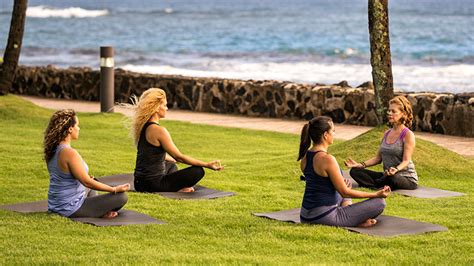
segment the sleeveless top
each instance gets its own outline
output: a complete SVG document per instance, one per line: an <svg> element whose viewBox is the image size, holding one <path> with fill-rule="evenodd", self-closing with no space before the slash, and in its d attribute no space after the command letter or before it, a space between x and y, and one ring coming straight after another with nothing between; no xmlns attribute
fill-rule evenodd
<svg viewBox="0 0 474 266"><path fill-rule="evenodd" d="M338 204L341 198L340 197L329 177L324 177L319 175L314 171L313 164L313 160L315 155L319 152L308 151L306 155L307 162L303 172L306 179L306 185L304 194L303 198L302 207L307 210L322 206L330 206Z"/></svg>
<svg viewBox="0 0 474 266"><path fill-rule="evenodd" d="M160 125L157 123L153 123L147 122L143 127L140 136L137 148L136 166L135 168L134 175L136 179L144 179L160 178L166 174L165 165L165 159L166 153L162 146L157 147L153 145L146 140L146 130L151 124L155 124Z"/></svg>
<svg viewBox="0 0 474 266"><path fill-rule="evenodd" d="M60 214L60 215L68 217L78 210L82 205L86 197L86 188L70 173L65 173L59 168L58 161L58 157L61 150L67 147L71 147L69 145L60 144L57 147L54 155L47 164L48 171L50 175L50 182L48 194L48 211ZM86 172L89 170L87 164L83 161Z"/></svg>
<svg viewBox="0 0 474 266"><path fill-rule="evenodd" d="M391 167L395 167L399 165L403 160L404 146L404 138L409 129L405 127L402 131L400 135L395 142L391 144L387 143L387 137L391 130L391 129L387 131L384 135L382 142L380 146L380 151L382 159L384 171ZM396 174L408 178L417 184L418 178L414 164L411 159L408 165L405 169L400 169Z"/></svg>

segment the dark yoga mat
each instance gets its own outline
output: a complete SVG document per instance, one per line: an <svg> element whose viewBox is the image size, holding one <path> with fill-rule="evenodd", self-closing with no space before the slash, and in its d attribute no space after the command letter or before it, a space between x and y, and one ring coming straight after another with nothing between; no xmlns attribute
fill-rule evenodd
<svg viewBox="0 0 474 266"><path fill-rule="evenodd" d="M204 186L197 185L193 187L195 188L195 192L190 193L178 192L156 192L164 197L174 199L212 199L221 197L232 196L236 193L216 190L204 187ZM111 186L114 186L126 183L131 183L131 191L136 191L133 185L134 179L133 174L121 174L119 175L115 175L102 177L98 179L98 181Z"/></svg>
<svg viewBox="0 0 474 266"><path fill-rule="evenodd" d="M369 228L351 227L340 227L352 231L373 236L389 237L393 236L418 234L430 232L445 231L449 230L445 227L433 224L415 221L399 217L384 215L380 215L377 219L377 224ZM256 216L286 222L300 223L300 208L281 211L265 213L252 213Z"/></svg>
<svg viewBox="0 0 474 266"><path fill-rule="evenodd" d="M435 188L420 186L418 186L418 188L414 190L410 190L398 189L393 191L393 193L396 193L402 195L411 197L424 198L439 198L448 197L461 196L466 195L463 193L452 191L443 190ZM354 188L358 188L359 186L357 182L351 177L348 171L343 171L343 177L352 181L352 187Z"/></svg>
<svg viewBox="0 0 474 266"><path fill-rule="evenodd" d="M184 192L157 192L162 196L167 198L176 199L213 199L223 197L231 196L235 195L235 193L216 190L204 187L205 186L196 185L195 187L194 185L195 191L195 192L188 193Z"/></svg>
<svg viewBox="0 0 474 266"><path fill-rule="evenodd" d="M135 191L134 182L134 177L132 173L128 174L122 174L107 176L101 177L96 180L100 182L106 184L110 186L115 186L127 183L131 184L130 185L130 191Z"/></svg>
<svg viewBox="0 0 474 266"><path fill-rule="evenodd" d="M145 214L140 213L135 211L127 210L120 210L118 216L112 219L96 218L86 217L88 218L68 218L78 222L96 225L97 226L117 226L121 225L142 224L164 224L165 222L156 219ZM34 213L47 212L47 200L40 201L23 203L4 205L0 205L0 208L3 209L23 213Z"/></svg>

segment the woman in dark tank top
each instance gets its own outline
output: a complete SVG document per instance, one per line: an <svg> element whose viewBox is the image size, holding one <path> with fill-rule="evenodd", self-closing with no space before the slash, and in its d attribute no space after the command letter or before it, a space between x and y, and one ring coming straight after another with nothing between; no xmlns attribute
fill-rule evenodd
<svg viewBox="0 0 474 266"><path fill-rule="evenodd" d="M218 171L223 169L219 161L204 162L183 154L179 150L174 144L168 131L164 127L160 126L159 121L166 116L167 108L166 94L162 89L156 88L150 88L143 93L137 102L132 129L137 149L136 165L134 175L135 179L134 184L137 191L148 192L194 192L194 187L203 177L205 173L203 167ZM176 166L176 162L184 163L192 166L178 171Z"/></svg>
<svg viewBox="0 0 474 266"><path fill-rule="evenodd" d="M301 160L301 166L306 182L300 215L302 223L312 223L329 225L334 226L355 226L368 227L374 225L376 222L375 218L382 213L386 205L383 198L387 197L390 193L390 188L387 186L377 192L369 193L352 189L350 183L345 180L342 175L338 164L334 156L327 153L327 149L333 142L335 132L334 125L331 118L322 116L313 119L306 124L302 129L300 146L298 160ZM367 200L353 204L350 198L370 198Z"/></svg>
<svg viewBox="0 0 474 266"><path fill-rule="evenodd" d="M370 159L358 163L350 158L345 161L346 166L351 167L350 174L353 179L362 187L377 188L387 185L393 190L398 189L404 189L413 190L417 188L418 178L412 158L412 154L415 147L415 137L413 132L409 129L412 124L413 117L411 103L403 96L397 96L389 101L388 117L388 121L391 128L385 133L376 156ZM383 163L384 172L372 171L364 168L378 164Z"/></svg>

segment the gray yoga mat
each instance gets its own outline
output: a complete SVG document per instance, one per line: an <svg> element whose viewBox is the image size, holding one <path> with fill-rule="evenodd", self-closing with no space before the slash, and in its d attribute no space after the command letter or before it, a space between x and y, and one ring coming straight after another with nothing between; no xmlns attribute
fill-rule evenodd
<svg viewBox="0 0 474 266"><path fill-rule="evenodd" d="M393 193L396 193L402 195L411 197L424 198L440 198L447 197L462 196L466 194L458 192L457 192L428 187L420 186L418 186L418 188L414 190L410 190L398 189L393 191ZM360 187L356 181L350 176L349 171L343 171L343 177L352 181L352 188L356 188Z"/></svg>
<svg viewBox="0 0 474 266"><path fill-rule="evenodd" d="M130 174L120 174L108 176L101 177L96 180L100 182L106 184L110 186L115 186L127 183L131 184L130 185L130 191L135 191L134 182L134 177L132 173L128 173Z"/></svg>
<svg viewBox="0 0 474 266"><path fill-rule="evenodd" d="M216 190L205 187L204 186L196 185L195 187L194 185L195 192L188 193L184 192L157 192L162 196L167 198L176 199L213 199L223 197L231 196L235 195L235 193Z"/></svg>
<svg viewBox="0 0 474 266"><path fill-rule="evenodd" d="M180 192L158 192L156 193L166 198L177 199L213 199L223 197L232 196L236 193L221 191L217 190L198 185L193 188L195 188L195 192L190 193ZM111 186L114 186L126 183L131 183L131 191L135 191L135 188L133 186L134 179L133 174L121 174L117 175L107 176L97 179L98 181Z"/></svg>
<svg viewBox="0 0 474 266"><path fill-rule="evenodd" d="M399 217L384 215L380 215L377 219L377 224L369 228L351 227L340 227L351 231L374 236L387 237L403 235L407 235L420 234L430 232L446 231L449 230L445 227L433 224L415 221ZM262 213L252 213L256 216L286 222L300 223L300 211L299 207L294 209L286 210L276 212Z"/></svg>
<svg viewBox="0 0 474 266"><path fill-rule="evenodd" d="M135 211L127 210L120 210L118 216L112 219L96 218L87 217L85 218L68 218L78 222L96 225L97 226L117 226L121 225L142 224L164 224L165 222L156 219L145 214L140 213ZM3 209L23 213L36 213L47 212L47 199L42 201L30 202L4 205L0 205L0 208Z"/></svg>

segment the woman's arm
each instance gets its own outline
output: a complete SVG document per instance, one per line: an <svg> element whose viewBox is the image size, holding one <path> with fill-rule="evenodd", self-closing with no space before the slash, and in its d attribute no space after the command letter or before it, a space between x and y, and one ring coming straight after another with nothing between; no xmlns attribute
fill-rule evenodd
<svg viewBox="0 0 474 266"><path fill-rule="evenodd" d="M364 168L379 164L382 160L381 157L380 150L379 148L375 157L371 158L368 160L362 161L359 163L354 160L351 158L347 159L344 163L347 167L354 168Z"/></svg>
<svg viewBox="0 0 474 266"><path fill-rule="evenodd" d="M371 193L355 190L353 190L347 186L342 175L341 174L339 166L335 158L331 155L326 155L323 162L326 166L326 172L328 175L335 188L343 197L358 198L379 198L383 197L384 198L388 196L390 192L390 188L387 186L383 189L376 192Z"/></svg>
<svg viewBox="0 0 474 266"><path fill-rule="evenodd" d="M215 170L220 170L224 167L221 166L219 161L204 162L181 153L172 140L170 135L168 131L163 127L157 127L151 127L151 137L156 139L168 154L177 161L183 163L190 165L204 167L209 168Z"/></svg>
<svg viewBox="0 0 474 266"><path fill-rule="evenodd" d="M71 148L66 148L61 151L59 160L64 160L70 173L75 178L80 182L86 187L94 190L103 191L114 193L128 191L130 187L130 184L125 184L114 187L109 186L95 180L88 175L84 167L84 164L82 159L78 152Z"/></svg>

